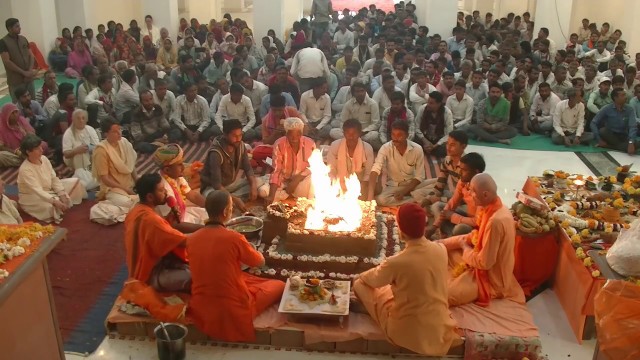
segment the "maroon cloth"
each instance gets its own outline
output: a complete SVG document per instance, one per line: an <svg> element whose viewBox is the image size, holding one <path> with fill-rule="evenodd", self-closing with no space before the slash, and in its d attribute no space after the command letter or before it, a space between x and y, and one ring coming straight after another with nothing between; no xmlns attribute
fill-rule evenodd
<svg viewBox="0 0 640 360"><path fill-rule="evenodd" d="M0 112L0 142L6 147L14 151L20 147L20 143L26 134L35 132L28 120L19 114L19 111L16 105L12 103L8 103L3 106ZM14 112L18 112L18 117L15 126L9 126L9 117Z"/></svg>
<svg viewBox="0 0 640 360"><path fill-rule="evenodd" d="M426 212L421 206L415 203L408 203L401 206L398 210L396 218L400 231L408 236L412 238L420 238L424 236L426 221Z"/></svg>

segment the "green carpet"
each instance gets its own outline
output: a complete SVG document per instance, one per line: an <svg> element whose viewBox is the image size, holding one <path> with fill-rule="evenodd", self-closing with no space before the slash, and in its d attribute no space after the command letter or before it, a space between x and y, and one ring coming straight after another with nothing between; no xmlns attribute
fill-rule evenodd
<svg viewBox="0 0 640 360"><path fill-rule="evenodd" d="M563 145L556 145L552 143L550 138L543 135L533 134L529 136L518 135L511 140L511 145L505 145L498 143L493 143L481 142L474 140L470 140L470 144L474 145L501 148L507 149L524 150L549 151L564 152L572 152L595 153L608 151L604 149L591 146L577 146L567 147Z"/></svg>
<svg viewBox="0 0 640 360"><path fill-rule="evenodd" d="M57 80L58 84L65 82L70 83L76 86L78 82L78 80L73 78L70 78L61 73L57 73ZM0 107L6 104L7 103L11 102L11 97L8 95L6 95L1 98L0 99ZM42 86L43 82L44 82L43 78L39 78L34 80L34 84L36 89L37 89Z"/></svg>

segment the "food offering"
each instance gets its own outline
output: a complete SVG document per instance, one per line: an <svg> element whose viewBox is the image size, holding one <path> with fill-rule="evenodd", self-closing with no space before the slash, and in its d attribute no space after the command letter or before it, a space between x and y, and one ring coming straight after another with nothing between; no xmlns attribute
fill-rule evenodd
<svg viewBox="0 0 640 360"><path fill-rule="evenodd" d="M338 281L329 279L323 280L314 278L308 279L302 279L298 276L293 276L288 279L279 309L280 313L313 315L344 316L349 314L349 304L350 282L346 281Z"/></svg>
<svg viewBox="0 0 640 360"><path fill-rule="evenodd" d="M512 213L517 223L518 230L528 234L545 233L556 229L557 225L553 218L552 213L538 206L534 207L519 201L512 205Z"/></svg>

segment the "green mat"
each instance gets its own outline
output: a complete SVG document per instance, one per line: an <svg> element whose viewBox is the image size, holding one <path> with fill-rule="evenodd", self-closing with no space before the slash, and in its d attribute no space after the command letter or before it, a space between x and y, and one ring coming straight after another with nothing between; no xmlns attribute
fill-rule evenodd
<svg viewBox="0 0 640 360"><path fill-rule="evenodd" d="M76 79L67 77L67 76L61 73L57 73L57 81L59 84L63 82L71 83L75 87L79 81ZM6 104L7 103L11 102L11 97L8 95L6 95L1 98L0 99L0 107ZM34 80L34 85L36 89L37 89L42 86L44 81L43 78L39 78Z"/></svg>
<svg viewBox="0 0 640 360"><path fill-rule="evenodd" d="M606 149L599 148L592 146L585 146L581 145L577 146L567 147L563 145L556 145L551 142L551 138L543 135L534 134L527 136L519 135L512 139L511 140L511 145L505 145L498 143L492 143L482 142L474 140L470 140L470 144L475 145L508 149L523 150L547 151L564 152L576 152L591 153L606 152Z"/></svg>

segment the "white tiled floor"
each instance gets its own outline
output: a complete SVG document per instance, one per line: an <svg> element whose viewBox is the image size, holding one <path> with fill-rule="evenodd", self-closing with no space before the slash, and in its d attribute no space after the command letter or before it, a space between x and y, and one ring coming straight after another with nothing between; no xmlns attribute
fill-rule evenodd
<svg viewBox="0 0 640 360"><path fill-rule="evenodd" d="M527 176L541 174L545 169L564 170L571 173L593 174L573 153L544 152L509 150L494 148L470 146L466 152L480 152L487 163L487 171L496 179L504 205L509 205L515 201L515 193L520 191ZM579 345L572 332L562 309L555 295L550 289L528 302L528 306L540 331L544 352L553 360L565 358L580 359L591 359L595 344L593 340ZM307 359L318 360L343 358L360 359L382 359L383 357L360 355L328 354L282 351L247 350L213 347L189 346L187 358L192 360L205 359L252 359L260 357L271 359ZM155 343L148 341L130 341L106 339L90 359L103 359L116 360L127 359L136 360L157 359ZM613 157L622 164L629 164L634 160L626 154L612 153ZM68 354L67 359L72 360L83 359L84 357Z"/></svg>

